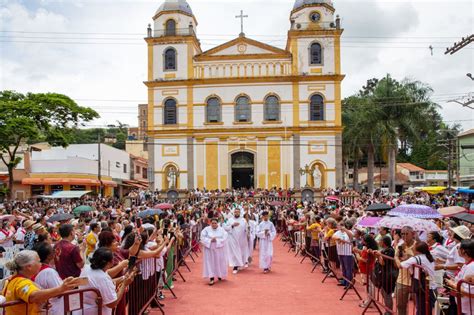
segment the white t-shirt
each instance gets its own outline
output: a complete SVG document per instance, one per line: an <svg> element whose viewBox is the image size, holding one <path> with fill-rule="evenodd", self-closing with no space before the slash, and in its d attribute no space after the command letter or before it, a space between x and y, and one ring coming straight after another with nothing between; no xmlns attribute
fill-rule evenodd
<svg viewBox="0 0 474 315"><path fill-rule="evenodd" d="M401 262L401 267L404 269L411 269L411 265L412 266L416 264L422 266L430 279L435 279L435 265L434 261L432 262L431 262L427 259L426 255L423 254L421 255L414 256L405 261ZM431 289L435 290L437 287L437 283L434 281L430 281L430 289ZM419 279L419 271L417 267L414 271L413 277L416 279ZM417 260L418 257L418 262Z"/></svg>
<svg viewBox="0 0 474 315"><path fill-rule="evenodd" d="M111 278L107 273L100 269L94 271L90 266L86 266L81 273L80 277L87 277L89 280L89 285L85 286L81 286L80 289L93 288L97 289L100 291L102 299L102 315L111 315L113 310L105 305L115 302L117 299L116 287ZM84 295L84 315L93 315L97 314L96 294L92 292L85 292Z"/></svg>
<svg viewBox="0 0 474 315"><path fill-rule="evenodd" d="M340 241L336 241L337 250L337 254L340 256L351 256L352 254L352 244L349 242L351 241L349 235L345 232L338 230L338 231L334 233L333 238L336 238L342 240Z"/></svg>
<svg viewBox="0 0 474 315"><path fill-rule="evenodd" d="M474 263L472 262L464 265L458 274L455 278L456 282L460 280L465 279L469 276L474 276ZM466 297L462 297L461 299L462 311L465 314L474 314L474 299L472 298ZM471 295L474 290L474 286L470 286L467 284L463 284L462 286L462 290L466 292L471 292Z"/></svg>
<svg viewBox="0 0 474 315"><path fill-rule="evenodd" d="M26 234L26 230L22 227L20 227L15 234L15 240L23 242ZM18 244L16 245L17 247L22 249L24 248L24 244L22 243L23 244Z"/></svg>
<svg viewBox="0 0 474 315"><path fill-rule="evenodd" d="M0 240L4 240L13 235L13 233L12 231L3 229L3 230L0 231ZM13 247L13 241L11 237L10 240L9 240L5 242L0 246L3 246L5 248L9 247Z"/></svg>
<svg viewBox="0 0 474 315"><path fill-rule="evenodd" d="M457 245L451 248L446 260L446 262L445 264L449 266L451 265L460 264L464 264L465 262L464 258L462 258L459 254L458 249L460 245L461 244L457 244ZM455 271L451 270L446 270L446 273L449 274L453 276L455 275Z"/></svg>
<svg viewBox="0 0 474 315"><path fill-rule="evenodd" d="M436 261L436 259L446 260L449 253L449 250L445 247L438 243L437 243L430 247L430 252Z"/></svg>
<svg viewBox="0 0 474 315"><path fill-rule="evenodd" d="M55 269L51 268L46 268L39 272L35 278L35 283L39 285L43 289L48 289L55 288L61 286L63 282L58 273ZM60 314L64 313L64 298L53 298L49 300L51 304L50 314Z"/></svg>

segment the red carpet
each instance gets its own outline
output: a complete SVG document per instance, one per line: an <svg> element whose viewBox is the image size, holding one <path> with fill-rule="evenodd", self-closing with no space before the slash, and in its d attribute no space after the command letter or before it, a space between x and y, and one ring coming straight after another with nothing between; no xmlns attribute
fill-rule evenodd
<svg viewBox="0 0 474 315"><path fill-rule="evenodd" d="M311 274L312 265L308 259L300 264L301 257L295 258L293 252L288 253L288 247L283 247L283 243L278 239L274 240L274 259L272 272L265 274L258 267L258 249L254 253L254 263L247 269L234 276L229 268L229 276L227 280L220 282L211 287L207 285L208 279L203 279L201 266L202 252L194 264L189 257L186 261L193 272L189 273L183 266L180 270L187 281L183 283L177 274L174 291L179 298L173 299L170 293L165 291L166 299L162 302L166 305L164 309L167 315L182 314L190 315L233 314L245 315L250 314L325 314L337 315L356 314L362 314L362 309L358 307L359 300L353 291L349 292L343 301L339 300L343 292L342 288L337 286L334 278L327 279L325 283L321 283L323 276L319 267ZM153 310L151 314L162 314L157 310ZM360 293L365 298L365 291L361 288Z"/></svg>

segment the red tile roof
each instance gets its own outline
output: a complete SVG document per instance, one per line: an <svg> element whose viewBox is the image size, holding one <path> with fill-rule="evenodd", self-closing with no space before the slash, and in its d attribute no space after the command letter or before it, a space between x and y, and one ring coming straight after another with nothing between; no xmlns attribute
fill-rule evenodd
<svg viewBox="0 0 474 315"><path fill-rule="evenodd" d="M426 171L424 169L417 166L413 164L409 163L397 163L397 166L399 166L412 172L422 172Z"/></svg>

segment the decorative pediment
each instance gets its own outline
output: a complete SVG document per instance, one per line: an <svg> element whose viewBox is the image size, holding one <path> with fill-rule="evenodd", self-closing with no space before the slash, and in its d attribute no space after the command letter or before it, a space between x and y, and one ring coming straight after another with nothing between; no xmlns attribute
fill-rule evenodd
<svg viewBox="0 0 474 315"><path fill-rule="evenodd" d="M237 38L200 54L195 57L196 61L217 60L221 60L260 59L278 59L291 58L291 54L287 51L264 43L241 36Z"/></svg>

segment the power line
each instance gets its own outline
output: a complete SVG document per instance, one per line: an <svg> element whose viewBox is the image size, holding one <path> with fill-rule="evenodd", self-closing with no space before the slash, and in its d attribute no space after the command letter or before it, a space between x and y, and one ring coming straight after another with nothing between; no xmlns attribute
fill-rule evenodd
<svg viewBox="0 0 474 315"><path fill-rule="evenodd" d="M137 35L145 37L147 32L136 33L118 32L72 32L42 31L27 31L5 30L1 30L0 33L7 33L38 34L61 34L74 35L72 34L85 35ZM395 36L365 36L345 35L344 38L403 38L420 39L433 38L454 39L459 37L457 35L453 36ZM247 36L262 37L285 37L285 34L250 34ZM236 37L236 34L201 34L199 32L197 37L204 36L215 36Z"/></svg>

